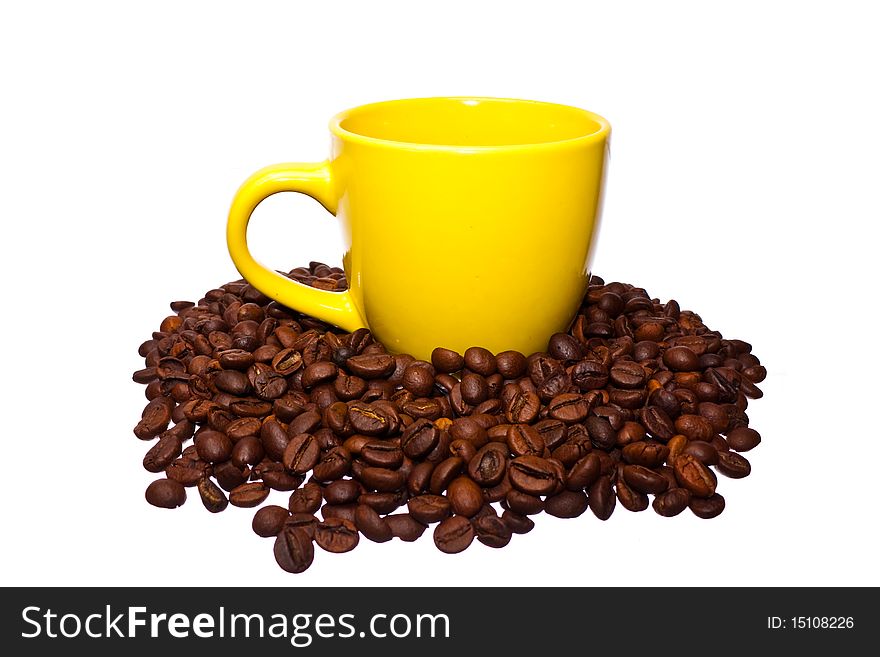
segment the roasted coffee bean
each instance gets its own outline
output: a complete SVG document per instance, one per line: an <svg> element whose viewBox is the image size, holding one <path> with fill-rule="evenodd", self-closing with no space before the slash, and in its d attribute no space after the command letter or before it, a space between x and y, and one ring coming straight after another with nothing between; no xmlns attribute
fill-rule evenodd
<svg viewBox="0 0 880 657"><path fill-rule="evenodd" d="M534 515L542 512L544 508L544 502L540 497L523 493L517 490L511 490L503 501L503 505L515 512L524 515Z"/></svg>
<svg viewBox="0 0 880 657"><path fill-rule="evenodd" d="M350 357L345 362L345 366L350 373L358 376L364 379L378 379L390 375L394 370L396 365L393 355L381 354L364 354Z"/></svg>
<svg viewBox="0 0 880 657"><path fill-rule="evenodd" d="M324 499L330 504L346 504L356 501L361 492L361 487L357 482L350 480L339 480L332 482L323 488L323 493Z"/></svg>
<svg viewBox="0 0 880 657"><path fill-rule="evenodd" d="M408 509L411 516L420 522L430 524L441 521L450 515L451 511L451 504L445 496L427 494L429 495L420 495L410 498L407 503Z"/></svg>
<svg viewBox="0 0 880 657"><path fill-rule="evenodd" d="M639 418L642 424L650 435L654 438L663 442L667 442L675 433L674 425L667 412L658 406L647 406L639 411Z"/></svg>
<svg viewBox="0 0 880 657"><path fill-rule="evenodd" d="M430 480L435 464L430 462L423 462L415 465L407 478L407 491L412 495L418 495L428 490Z"/></svg>
<svg viewBox="0 0 880 657"><path fill-rule="evenodd" d="M230 491L229 497L229 501L233 506L249 508L257 506L263 502L268 497L269 489L263 482L250 482L241 484Z"/></svg>
<svg viewBox="0 0 880 657"><path fill-rule="evenodd" d="M363 445L360 450L360 456L367 464L379 467L394 469L400 467L403 462L404 454L399 445L394 442L377 440L372 440Z"/></svg>
<svg viewBox="0 0 880 657"><path fill-rule="evenodd" d="M715 466L718 472L728 477L736 479L743 478L749 475L751 471L751 466L749 461L743 456L735 452L727 451L721 451L717 453L718 457L718 462Z"/></svg>
<svg viewBox="0 0 880 657"><path fill-rule="evenodd" d="M714 465L718 463L718 451L713 447L711 443L700 440L695 440L687 443L681 453L692 455L704 465Z"/></svg>
<svg viewBox="0 0 880 657"><path fill-rule="evenodd" d="M483 505L484 501L482 491L479 485L468 477L464 476L455 479L449 484L447 495L453 512L461 516L471 517L477 513Z"/></svg>
<svg viewBox="0 0 880 657"><path fill-rule="evenodd" d="M407 513L386 516L385 519L394 537L406 542L412 542L418 540L422 535L428 526L420 522Z"/></svg>
<svg viewBox="0 0 880 657"><path fill-rule="evenodd" d="M550 337L548 345L548 353L554 358L561 361L578 361L582 356L582 348L580 343L572 336L566 333L557 333Z"/></svg>
<svg viewBox="0 0 880 657"><path fill-rule="evenodd" d="M595 416L589 416L585 422L586 427L592 444L599 449L610 450L616 445L617 433L606 419Z"/></svg>
<svg viewBox="0 0 880 657"><path fill-rule="evenodd" d="M455 440L466 440L472 443L478 449L484 446L488 441L488 437L486 429L484 428L472 418L464 417L453 420L449 428L450 437Z"/></svg>
<svg viewBox="0 0 880 657"><path fill-rule="evenodd" d="M441 551L449 554L462 552L472 543L475 536L473 526L469 519L458 515L446 519L436 526L433 535L434 542L437 548Z"/></svg>
<svg viewBox="0 0 880 657"><path fill-rule="evenodd" d="M593 484L599 476L601 467L599 456L594 453L590 453L581 458L572 466L567 475L566 482L567 489L574 491L583 490Z"/></svg>
<svg viewBox="0 0 880 657"><path fill-rule="evenodd" d="M348 474L351 467L351 454L343 446L336 446L327 451L313 467L312 476L315 480L323 482L338 479Z"/></svg>
<svg viewBox="0 0 880 657"><path fill-rule="evenodd" d="M251 471L249 468L238 468L229 461L222 462L224 463L215 464L211 470L217 482L223 490L228 492L247 481Z"/></svg>
<svg viewBox="0 0 880 657"><path fill-rule="evenodd" d="M219 487L209 478L205 477L199 481L197 488L204 506L210 513L217 513L226 509L229 503L229 501L223 490Z"/></svg>
<svg viewBox="0 0 880 657"><path fill-rule="evenodd" d="M496 359L492 353L486 349L481 347L470 347L465 352L463 356L464 364L470 371L483 376L489 376L495 373L497 369Z"/></svg>
<svg viewBox="0 0 880 657"><path fill-rule="evenodd" d="M683 488L672 488L656 496L652 505L655 512L664 517L672 517L678 515L688 506L691 496L687 489Z"/></svg>
<svg viewBox="0 0 880 657"><path fill-rule="evenodd" d="M501 548L505 546L510 542L512 535L512 531L508 524L504 522L501 518L493 514L486 514L475 518L473 522L474 533L478 541L489 547L496 548Z"/></svg>
<svg viewBox="0 0 880 657"><path fill-rule="evenodd" d="M761 442L761 436L757 431L748 427L737 427L729 432L726 436L727 443L729 444L730 448L738 452L743 452L751 450Z"/></svg>
<svg viewBox="0 0 880 657"><path fill-rule="evenodd" d="M502 514L501 519L513 533L520 534L525 534L531 531L534 527L534 522L526 516L517 513L507 508Z"/></svg>
<svg viewBox="0 0 880 657"><path fill-rule="evenodd" d="M566 425L559 420L547 419L538 422L533 426L539 434L544 442L545 446L549 449L553 449L562 443L566 438Z"/></svg>
<svg viewBox="0 0 880 657"><path fill-rule="evenodd" d="M449 450L452 455L457 456L462 459L463 463L468 463L475 456L477 449L473 443L467 440L453 440L449 446Z"/></svg>
<svg viewBox="0 0 880 657"><path fill-rule="evenodd" d="M690 441L709 441L715 432L710 422L705 418L699 415L689 414L684 414L677 417L674 423L675 432L687 436Z"/></svg>
<svg viewBox="0 0 880 657"><path fill-rule="evenodd" d="M392 470L370 466L366 466L361 469L359 475L355 475L360 481L369 487L381 492L394 492L405 486L406 478L400 470Z"/></svg>
<svg viewBox="0 0 880 657"><path fill-rule="evenodd" d="M362 504L358 504L355 514L355 524L358 530L368 539L375 542L380 543L389 541L393 536L392 530L386 519L382 518L372 507Z"/></svg>
<svg viewBox="0 0 880 657"><path fill-rule="evenodd" d="M468 475L481 486L486 487L494 486L500 482L504 476L507 465L507 446L502 443L488 443L477 452L468 464Z"/></svg>
<svg viewBox="0 0 880 657"><path fill-rule="evenodd" d="M489 395L488 386L484 377L477 374L470 373L463 376L461 380L461 391L462 399L469 404L473 405L477 405L485 401Z"/></svg>
<svg viewBox="0 0 880 657"><path fill-rule="evenodd" d="M358 505L354 503L336 505L332 504L325 504L321 509L321 514L323 519L338 518L354 523L356 510Z"/></svg>
<svg viewBox="0 0 880 657"><path fill-rule="evenodd" d="M274 505L269 505L259 509L254 516L252 523L252 529L258 536L265 537L277 536L285 527L285 524L291 515L286 508Z"/></svg>
<svg viewBox="0 0 880 657"><path fill-rule="evenodd" d="M342 553L350 551L356 547L359 541L359 533L354 523L342 518L330 517L317 524L315 535L315 541L320 548L332 553Z"/></svg>
<svg viewBox="0 0 880 657"><path fill-rule="evenodd" d="M158 473L163 471L182 453L181 442L177 437L166 432L160 436L159 440L148 451L143 460L143 467L148 471L154 473Z"/></svg>
<svg viewBox="0 0 880 657"><path fill-rule="evenodd" d="M588 506L595 516L601 520L607 520L612 514L616 505L616 496L613 489L611 477L607 475L602 475L588 488Z"/></svg>
<svg viewBox="0 0 880 657"><path fill-rule="evenodd" d="M502 375L505 379L511 380L521 377L525 372L527 364L526 358L522 353L515 351L504 351L496 355L496 366L498 373Z"/></svg>
<svg viewBox="0 0 880 657"><path fill-rule="evenodd" d="M156 397L149 402L143 411L141 420L136 426L134 430L135 435L142 440L146 440L157 436L166 430L171 419L171 415L174 404L172 400L166 397Z"/></svg>
<svg viewBox="0 0 880 657"><path fill-rule="evenodd" d="M402 491L396 491L392 492L363 492L358 499L358 503L370 506L379 514L388 514L393 512L403 505L406 500L406 494Z"/></svg>
<svg viewBox="0 0 880 657"><path fill-rule="evenodd" d="M589 411L589 405L584 399L582 395L574 393L565 393L554 396L548 404L548 413L551 418L567 423L572 423L579 422L585 419Z"/></svg>
<svg viewBox="0 0 880 657"><path fill-rule="evenodd" d="M433 494L438 495L445 491L453 479L463 470L465 463L461 458L453 456L438 463L433 470L429 484L429 491Z"/></svg>
<svg viewBox="0 0 880 657"><path fill-rule="evenodd" d="M518 490L529 495L545 495L550 493L556 488L557 480L554 468L546 459L531 455L515 457L510 463L509 470L510 483Z"/></svg>
<svg viewBox="0 0 880 657"><path fill-rule="evenodd" d="M423 457L436 447L440 439L440 432L434 424L428 419L422 418L414 422L405 429L401 437L401 447L405 455L410 458L415 459Z"/></svg>
<svg viewBox="0 0 880 657"><path fill-rule="evenodd" d="M616 498L622 507L631 512L640 512L646 510L649 505L649 500L647 495L643 492L637 490L630 486L623 475L622 468L619 467L614 483Z"/></svg>
<svg viewBox="0 0 880 657"><path fill-rule="evenodd" d="M530 392L521 391L514 394L509 403L505 404L505 412L507 420L511 423L530 423L536 419L541 407L541 401L537 394Z"/></svg>
<svg viewBox="0 0 880 657"><path fill-rule="evenodd" d="M622 450L622 458L627 463L652 468L659 466L665 461L669 454L669 447L658 443L639 441L624 446Z"/></svg>
<svg viewBox="0 0 880 657"><path fill-rule="evenodd" d="M331 362L325 361L316 361L305 368L302 373L301 384L304 389L308 390L320 384L333 380L337 374L337 366Z"/></svg>
<svg viewBox="0 0 880 657"><path fill-rule="evenodd" d="M658 474L649 468L642 465L627 465L622 467L622 475L625 482L635 490L641 493L659 494L665 491L668 487L668 483L662 475Z"/></svg>
<svg viewBox="0 0 880 657"><path fill-rule="evenodd" d="M210 463L219 463L229 459L233 448L233 443L226 435L220 432L211 430L207 430L199 433L195 438L195 444L198 455L203 460Z"/></svg>
<svg viewBox="0 0 880 657"><path fill-rule="evenodd" d="M682 453L672 462L676 478L680 486L687 489L693 496L707 498L714 494L716 483L709 470L698 460L693 456Z"/></svg>
<svg viewBox="0 0 880 657"><path fill-rule="evenodd" d="M674 346L667 349L663 355L663 362L670 370L677 371L694 371L699 369L699 355L686 346Z"/></svg>
<svg viewBox="0 0 880 657"><path fill-rule="evenodd" d="M534 427L527 424L510 424L506 432L506 441L511 453L515 456L533 455L540 456L544 453L546 446L543 439L538 431Z"/></svg>
<svg viewBox="0 0 880 657"><path fill-rule="evenodd" d="M609 374L610 381L615 385L621 388L629 389L644 386L646 381L646 374L644 369L638 362L627 360L619 360L612 365Z"/></svg>
<svg viewBox="0 0 880 657"><path fill-rule="evenodd" d="M276 561L283 570L292 573L302 573L313 563L314 551L311 538L300 528L286 528L278 534L274 544L273 551Z"/></svg>
<svg viewBox="0 0 880 657"><path fill-rule="evenodd" d="M304 433L293 437L286 447L282 456L282 462L285 468L290 471L296 473L304 474L313 468L318 462L320 455L320 446L312 434Z"/></svg>
<svg viewBox="0 0 880 657"><path fill-rule="evenodd" d="M716 517L722 513L725 507L725 498L716 492L715 494L708 498L690 497L689 506L694 515L704 519L710 519Z"/></svg>
<svg viewBox="0 0 880 657"><path fill-rule="evenodd" d="M288 507L291 513L303 513L314 514L321 508L322 498L322 492L321 488L318 484L309 482L302 487L291 494Z"/></svg>
<svg viewBox="0 0 880 657"><path fill-rule="evenodd" d="M186 492L184 486L177 482L171 479L159 479L152 482L146 489L145 496L147 502L156 507L172 509L181 506L186 500Z"/></svg>
<svg viewBox="0 0 880 657"><path fill-rule="evenodd" d="M561 518L573 518L582 515L588 507L588 502L587 495L581 490L576 491L566 490L554 495L548 496L545 501L544 510L550 515Z"/></svg>

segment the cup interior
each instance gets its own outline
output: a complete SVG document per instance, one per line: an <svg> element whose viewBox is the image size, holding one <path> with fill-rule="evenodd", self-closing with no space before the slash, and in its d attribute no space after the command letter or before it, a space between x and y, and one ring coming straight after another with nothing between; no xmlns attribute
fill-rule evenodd
<svg viewBox="0 0 880 657"><path fill-rule="evenodd" d="M494 148L506 146L512 147L562 142L600 136L610 129L606 120L588 111L564 105L534 101L488 98L425 98L382 102L356 108L337 115L331 123L331 130L342 137L411 145L459 148Z"/></svg>

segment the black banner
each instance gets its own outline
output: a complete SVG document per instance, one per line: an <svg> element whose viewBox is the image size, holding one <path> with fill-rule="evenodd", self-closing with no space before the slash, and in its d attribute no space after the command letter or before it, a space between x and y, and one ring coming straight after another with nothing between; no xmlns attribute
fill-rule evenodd
<svg viewBox="0 0 880 657"><path fill-rule="evenodd" d="M131 645L162 649L162 655L193 654L193 649L206 648L213 654L234 654L251 645L283 652L328 655L352 650L384 655L432 655L471 654L478 649L520 655L536 650L569 654L589 654L593 648L608 647L629 655L638 650L687 653L708 649L725 653L737 650L810 648L812 654L833 650L840 654L853 654L870 639L879 637L874 589L808 588L793 589L633 588L600 589L506 588L291 588L285 589L233 588L130 589L120 588L6 588L2 602L3 647L13 646L17 655L30 648L53 651L67 648L86 649L90 655L117 655Z"/></svg>

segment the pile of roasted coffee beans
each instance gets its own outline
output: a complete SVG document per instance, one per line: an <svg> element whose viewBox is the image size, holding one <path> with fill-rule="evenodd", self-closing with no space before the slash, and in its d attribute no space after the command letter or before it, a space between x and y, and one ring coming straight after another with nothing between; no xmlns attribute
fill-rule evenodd
<svg viewBox="0 0 880 657"><path fill-rule="evenodd" d="M208 511L260 506L273 490L291 492L287 506L265 505L253 517L253 531L275 539L274 556L283 570L302 573L313 561L315 544L329 552L349 552L362 536L372 541L415 540L433 523L433 541L443 553L461 552L475 540L492 547L505 547L513 534L531 531L534 513L573 519L589 510L601 520L609 519L616 507L674 517L687 509L700 518L713 518L725 509L715 472L736 479L750 474L750 462L741 454L760 444L760 434L748 426L747 401L763 395L757 386L767 373L745 341L724 339L674 300L662 304L643 289L594 277L570 332L551 336L546 352L527 355L512 351L494 354L477 345L460 354L438 346L429 362L390 353L364 329L349 334L273 302L241 280L208 291L200 302L173 302L171 314L138 350L146 364L132 379L145 385L149 402L133 432L140 439L154 441L142 463L149 472L164 475L146 488L148 503L170 509L185 503L188 488L194 488ZM289 277L326 290L346 289L343 270L313 263L290 272Z"/></svg>

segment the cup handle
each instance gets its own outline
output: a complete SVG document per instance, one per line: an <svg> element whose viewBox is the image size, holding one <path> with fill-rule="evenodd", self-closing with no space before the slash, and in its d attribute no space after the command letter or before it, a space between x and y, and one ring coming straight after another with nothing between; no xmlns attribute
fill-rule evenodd
<svg viewBox="0 0 880 657"><path fill-rule="evenodd" d="M235 195L230 209L226 232L228 249L235 266L245 279L262 293L288 307L349 331L368 326L355 305L350 291L332 292L311 287L292 280L262 265L252 257L247 244L247 227L254 209L266 198L276 193L287 191L304 193L318 201L335 216L337 199L332 180L329 162L319 163L287 163L270 166L257 172L244 182Z"/></svg>

